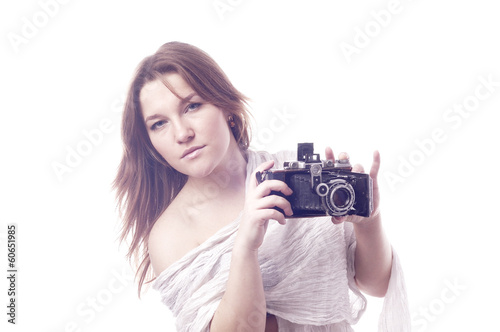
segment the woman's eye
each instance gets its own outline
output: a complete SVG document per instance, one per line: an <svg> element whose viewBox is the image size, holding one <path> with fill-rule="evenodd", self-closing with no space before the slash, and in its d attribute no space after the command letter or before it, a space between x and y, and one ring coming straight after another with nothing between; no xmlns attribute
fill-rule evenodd
<svg viewBox="0 0 500 332"><path fill-rule="evenodd" d="M152 131L162 128L166 123L166 121L162 120L156 122L151 126L151 130L154 130Z"/></svg>
<svg viewBox="0 0 500 332"><path fill-rule="evenodd" d="M203 104L200 103L193 103L189 104L186 110L187 112L196 110L197 109Z"/></svg>

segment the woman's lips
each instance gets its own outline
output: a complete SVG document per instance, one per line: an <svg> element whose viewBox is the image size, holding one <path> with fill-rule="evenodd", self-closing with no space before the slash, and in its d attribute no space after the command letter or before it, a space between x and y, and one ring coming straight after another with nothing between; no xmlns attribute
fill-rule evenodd
<svg viewBox="0 0 500 332"><path fill-rule="evenodd" d="M192 147L185 150L181 157L181 159L193 159L197 157L205 146L194 146L196 147Z"/></svg>

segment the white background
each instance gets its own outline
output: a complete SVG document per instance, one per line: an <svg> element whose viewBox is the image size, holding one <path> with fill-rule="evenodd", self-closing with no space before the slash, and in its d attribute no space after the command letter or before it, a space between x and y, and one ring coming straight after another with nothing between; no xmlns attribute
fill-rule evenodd
<svg viewBox="0 0 500 332"><path fill-rule="evenodd" d="M7 224L18 223L18 325L6 324L7 280L1 277L1 326L9 331L107 331L111 330L174 331L171 316L152 291L139 301L125 257L125 246L119 247L117 240L119 225L111 186L121 154L119 106L137 63L165 42L177 40L194 44L212 55L237 87L253 100L251 109L255 117L254 145L272 151L294 148L301 140L314 142L319 153L329 144L337 152L348 151L352 161L369 167L373 150L379 149L382 156L381 183L384 226L403 263L415 331L490 331L498 324L499 298L498 239L498 162L500 83L500 21L493 1L439 1L421 0L392 2L397 10L381 26L372 15L390 7L390 1L217 1L231 7L221 14L215 9L213 0L179 1L68 1L55 7L53 0L1 2L1 169L0 264L6 275L7 266L6 237ZM58 177L53 163L65 164L70 151L87 144L85 133L97 131L104 119L108 129L72 169ZM370 298L368 309L356 331L375 331L381 302ZM476 91L480 91L482 98L472 111L459 118L447 110L468 101L473 104ZM496 82L489 93L481 84L480 77ZM340 46L349 44L358 51L346 57ZM438 143L428 143L436 129L443 137ZM273 125L284 112L289 116L278 129ZM362 37L360 31L367 29L371 37Z"/></svg>

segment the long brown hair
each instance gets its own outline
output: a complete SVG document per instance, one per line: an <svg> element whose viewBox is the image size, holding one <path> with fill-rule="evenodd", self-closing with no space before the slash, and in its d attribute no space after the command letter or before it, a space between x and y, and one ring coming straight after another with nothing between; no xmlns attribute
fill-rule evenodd
<svg viewBox="0 0 500 332"><path fill-rule="evenodd" d="M119 242L130 240L127 258L137 266L136 279L138 278L138 293L140 298L142 285L154 280L151 270L151 263L148 251L148 238L153 225L186 183L187 176L173 169L156 150L151 143L144 121L139 96L144 85L152 81L160 80L174 93L170 86L163 79L164 73L178 73L191 87L204 100L233 115L235 126L231 129L242 151L248 149L250 139L249 114L247 107L247 98L237 90L214 60L207 54L198 48L188 44L177 42L170 42L161 46L156 53L144 59L139 65L132 80L125 103L122 124L123 156L113 186L116 191L119 212L123 222Z"/></svg>

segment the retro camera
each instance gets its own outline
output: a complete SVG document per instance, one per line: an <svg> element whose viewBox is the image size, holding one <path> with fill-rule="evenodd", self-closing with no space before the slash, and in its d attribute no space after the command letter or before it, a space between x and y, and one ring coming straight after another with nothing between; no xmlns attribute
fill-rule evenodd
<svg viewBox="0 0 500 332"><path fill-rule="evenodd" d="M297 150L297 160L284 162L283 169L260 172L256 174L258 182L274 179L284 181L294 192L287 197L280 192L270 192L285 198L290 202L294 214L290 218L297 218L321 216L336 216L357 215L365 217L370 216L373 209L373 197L372 180L368 174L351 172L352 168L348 160L338 160L334 162L330 160L320 160L319 154L315 154L313 143L299 143ZM283 213L281 209L275 208Z"/></svg>

